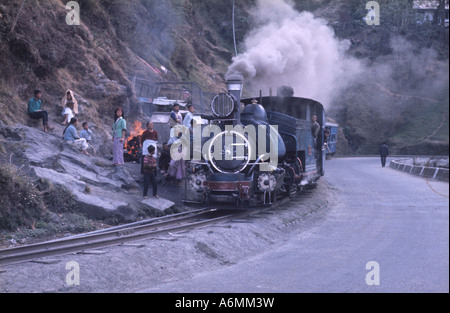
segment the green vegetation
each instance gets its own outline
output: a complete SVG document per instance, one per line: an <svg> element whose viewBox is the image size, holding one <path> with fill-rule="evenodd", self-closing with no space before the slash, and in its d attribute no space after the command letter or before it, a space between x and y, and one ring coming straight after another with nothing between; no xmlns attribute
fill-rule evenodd
<svg viewBox="0 0 450 313"><path fill-rule="evenodd" d="M395 134L392 139L393 142L402 143L402 145L414 145L426 141L434 141L449 142L449 107L448 88L447 91L447 98L445 101L441 101L432 105L424 106L426 105L411 107L407 114L406 118L409 122L399 129Z"/></svg>

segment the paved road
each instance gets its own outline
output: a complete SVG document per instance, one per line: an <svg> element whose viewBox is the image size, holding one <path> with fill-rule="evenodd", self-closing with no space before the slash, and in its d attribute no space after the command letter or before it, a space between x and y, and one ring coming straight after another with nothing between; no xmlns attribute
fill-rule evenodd
<svg viewBox="0 0 450 313"><path fill-rule="evenodd" d="M335 292L449 292L449 198L448 183L433 182L388 168L381 168L379 158L346 158L327 161L326 180L333 189L334 202L325 217L304 229L300 229L294 238L283 246L232 266L213 272L200 274L188 280L164 285L144 291L151 292L241 292L245 293L260 292L270 293Z"/></svg>

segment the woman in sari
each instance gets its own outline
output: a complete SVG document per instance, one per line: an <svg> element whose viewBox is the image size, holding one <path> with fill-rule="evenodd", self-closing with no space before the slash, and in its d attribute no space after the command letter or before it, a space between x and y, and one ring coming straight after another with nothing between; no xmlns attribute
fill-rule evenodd
<svg viewBox="0 0 450 313"><path fill-rule="evenodd" d="M124 165L124 155L123 157L125 139L126 131L126 122L123 116L123 112L121 108L116 108L114 116L114 123L112 127L113 133L113 139L112 137L113 145L113 165Z"/></svg>

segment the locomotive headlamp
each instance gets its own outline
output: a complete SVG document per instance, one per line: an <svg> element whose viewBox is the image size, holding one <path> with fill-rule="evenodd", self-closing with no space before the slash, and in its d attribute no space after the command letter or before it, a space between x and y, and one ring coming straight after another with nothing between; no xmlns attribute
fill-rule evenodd
<svg viewBox="0 0 450 313"><path fill-rule="evenodd" d="M229 94L222 94L224 93L217 95L213 100L211 104L211 108L214 115L219 118L224 118L228 117L234 112L235 108L235 98Z"/></svg>

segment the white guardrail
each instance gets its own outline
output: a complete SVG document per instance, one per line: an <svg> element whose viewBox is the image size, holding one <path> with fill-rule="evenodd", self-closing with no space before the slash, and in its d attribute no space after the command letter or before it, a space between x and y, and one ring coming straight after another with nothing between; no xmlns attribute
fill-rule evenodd
<svg viewBox="0 0 450 313"><path fill-rule="evenodd" d="M424 178L437 180L442 181L449 182L449 168L447 167L439 167L439 162L418 162L413 158L400 158L391 161L389 167L397 170ZM437 166L427 166L431 163L437 163ZM448 167L448 158L447 160L447 165Z"/></svg>

